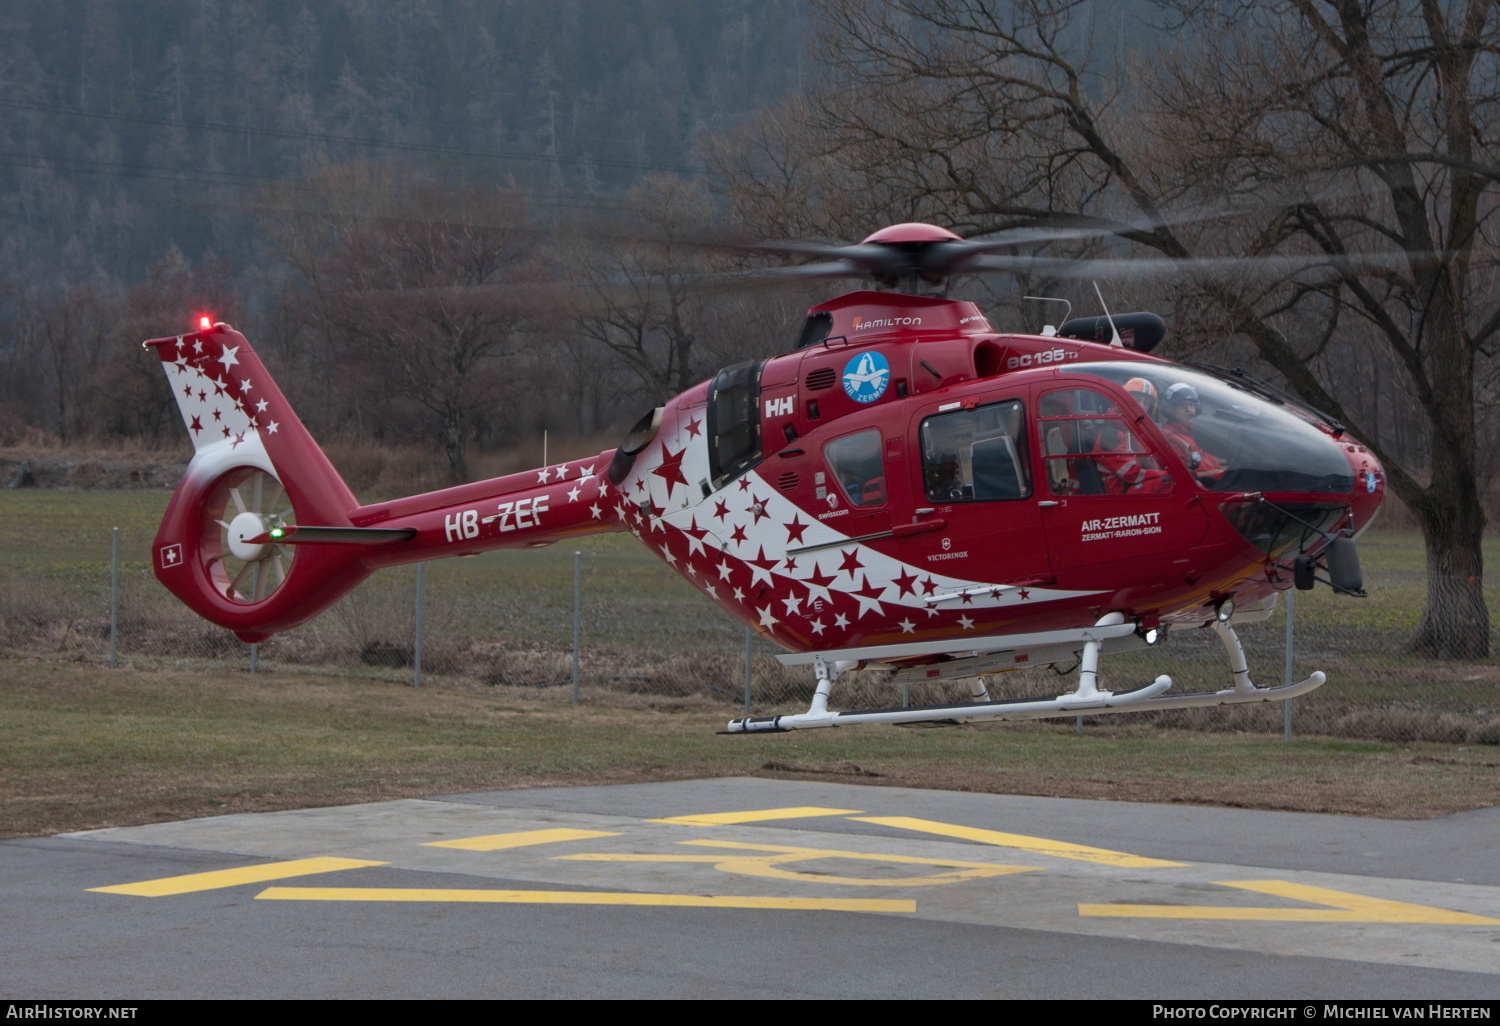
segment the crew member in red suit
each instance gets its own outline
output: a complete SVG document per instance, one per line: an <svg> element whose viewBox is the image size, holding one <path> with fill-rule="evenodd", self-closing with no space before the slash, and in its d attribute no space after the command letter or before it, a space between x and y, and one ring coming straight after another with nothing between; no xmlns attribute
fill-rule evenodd
<svg viewBox="0 0 1500 1026"><path fill-rule="evenodd" d="M1165 419L1161 426L1164 435L1191 471L1200 481L1210 484L1218 480L1226 468L1220 460L1197 443L1192 434L1192 424L1200 409L1197 391L1184 381L1169 386L1163 401Z"/></svg>
<svg viewBox="0 0 1500 1026"><path fill-rule="evenodd" d="M1102 454L1095 458L1106 494L1157 494L1170 491L1171 479L1154 458L1139 451L1140 447L1134 444L1131 433L1120 422L1110 420L1099 433L1093 451ZM1126 391L1147 414L1154 414L1157 408L1157 390L1149 380L1137 377L1125 382Z"/></svg>

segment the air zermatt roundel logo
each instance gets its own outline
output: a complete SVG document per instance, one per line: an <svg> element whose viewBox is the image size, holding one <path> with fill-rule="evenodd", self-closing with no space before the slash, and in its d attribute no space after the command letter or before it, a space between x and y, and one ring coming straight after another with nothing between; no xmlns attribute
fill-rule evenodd
<svg viewBox="0 0 1500 1026"><path fill-rule="evenodd" d="M875 401L883 395L889 382L890 373L888 361L878 352L871 351L852 358L845 366L842 377L844 390L855 401L865 403Z"/></svg>

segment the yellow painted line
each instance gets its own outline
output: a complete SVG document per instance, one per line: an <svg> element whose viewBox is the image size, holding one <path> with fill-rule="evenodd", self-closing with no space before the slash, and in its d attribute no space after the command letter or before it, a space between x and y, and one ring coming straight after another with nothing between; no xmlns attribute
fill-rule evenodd
<svg viewBox="0 0 1500 1026"><path fill-rule="evenodd" d="M771 853L757 856L718 854L711 855L631 854L588 853L555 857L559 860L663 863L708 863L719 871L763 878L849 886L899 887L943 885L990 877L1033 871L1035 867L1022 867L989 863L885 854L704 840L678 842L679 844ZM779 868L785 864L820 859L843 859L952 868L953 872L929 874L924 876L881 879L839 876Z"/></svg>
<svg viewBox="0 0 1500 1026"><path fill-rule="evenodd" d="M650 820L652 822L694 826L728 825L772 820L851 815L857 815L861 810L853 810L812 807L790 807L782 808L721 813L699 814Z"/></svg>
<svg viewBox="0 0 1500 1026"><path fill-rule="evenodd" d="M1376 898L1282 881L1217 882L1221 885L1330 907L1320 908L1266 908L1162 905L1080 904L1078 908L1080 916L1179 919L1204 919L1254 921L1431 924L1450 925L1500 925L1500 920L1438 908Z"/></svg>
<svg viewBox="0 0 1500 1026"><path fill-rule="evenodd" d="M278 900L380 902L432 902L609 905L840 911L894 913L912 913L916 911L916 901L894 900L692 895L658 893L503 890L271 887L257 895L257 899Z"/></svg>
<svg viewBox="0 0 1500 1026"><path fill-rule="evenodd" d="M1063 858L1128 868L1179 867L1189 864L1133 855L1111 850L1066 842L907 817L851 817L858 821L968 840Z"/></svg>
<svg viewBox="0 0 1500 1026"><path fill-rule="evenodd" d="M594 831L559 828L480 836L436 842L428 842L423 846L431 846L476 851L490 851L584 839L618 836L617 832Z"/></svg>
<svg viewBox="0 0 1500 1026"><path fill-rule="evenodd" d="M90 889L90 891L152 897L173 895L233 887L242 885L357 868L387 865L389 863L329 857L321 857L249 866L233 869L206 872Z"/></svg>

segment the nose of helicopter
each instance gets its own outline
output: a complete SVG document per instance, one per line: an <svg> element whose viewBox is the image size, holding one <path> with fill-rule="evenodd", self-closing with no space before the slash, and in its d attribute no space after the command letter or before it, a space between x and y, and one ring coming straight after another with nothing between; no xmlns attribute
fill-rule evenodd
<svg viewBox="0 0 1500 1026"><path fill-rule="evenodd" d="M1356 532L1362 532L1374 519L1385 497L1386 477L1379 459L1365 446L1351 439L1346 439L1340 442L1350 465L1353 481L1350 493L1350 506Z"/></svg>

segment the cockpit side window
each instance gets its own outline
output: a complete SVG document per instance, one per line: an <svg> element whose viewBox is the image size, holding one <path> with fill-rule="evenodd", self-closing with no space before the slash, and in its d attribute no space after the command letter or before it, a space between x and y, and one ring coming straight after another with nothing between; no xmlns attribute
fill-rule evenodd
<svg viewBox="0 0 1500 1026"><path fill-rule="evenodd" d="M937 502L1014 500L1029 496L1031 489L1027 468L1024 412L1021 403L1013 400L929 417L921 424L922 463L925 495L929 501Z"/></svg>
<svg viewBox="0 0 1500 1026"><path fill-rule="evenodd" d="M759 463L762 457L761 425L759 404L761 372L765 361L749 361L720 370L712 385L708 407L708 429L710 437L710 468L713 486L719 488Z"/></svg>
<svg viewBox="0 0 1500 1026"><path fill-rule="evenodd" d="M1038 429L1042 438L1048 488L1052 495L1114 495L1161 494L1171 490L1171 479L1128 422L1140 414L1134 409L1122 411L1114 400L1095 390L1074 388L1054 391L1042 396Z"/></svg>
<svg viewBox="0 0 1500 1026"><path fill-rule="evenodd" d="M883 505L886 500L886 481L882 455L882 439L879 430L872 428L831 441L823 449L824 458L832 474L832 479L850 505L870 507Z"/></svg>

